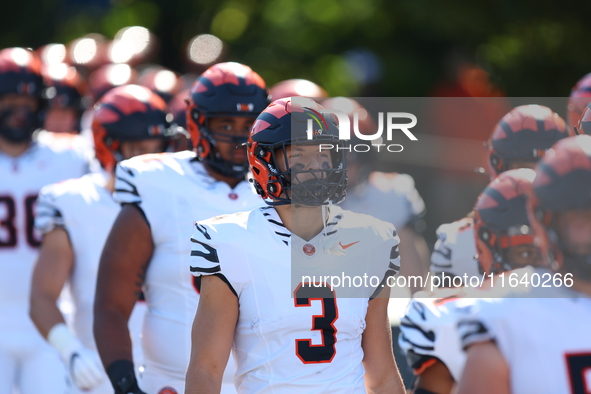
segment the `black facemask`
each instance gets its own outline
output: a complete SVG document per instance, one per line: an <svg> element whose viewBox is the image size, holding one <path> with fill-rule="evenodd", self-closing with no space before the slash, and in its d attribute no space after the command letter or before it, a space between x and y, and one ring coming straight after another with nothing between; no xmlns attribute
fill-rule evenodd
<svg viewBox="0 0 591 394"><path fill-rule="evenodd" d="M12 127L8 126L9 120L14 114L14 110L10 109L6 109L1 111L0 112L0 136L13 143L20 143L28 141L31 137L34 131L41 126L40 117L34 112L26 109L25 119L23 123L20 127Z"/></svg>

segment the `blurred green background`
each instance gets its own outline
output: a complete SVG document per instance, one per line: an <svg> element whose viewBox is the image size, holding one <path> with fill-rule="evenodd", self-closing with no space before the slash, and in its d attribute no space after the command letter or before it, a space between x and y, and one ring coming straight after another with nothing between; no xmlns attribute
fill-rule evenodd
<svg viewBox="0 0 591 394"><path fill-rule="evenodd" d="M304 78L319 83L331 96L368 97L480 97L484 96L537 97L566 97L577 80L591 70L591 52L588 47L591 31L591 2L577 0L568 2L499 0L478 1L460 0L442 2L434 0L291 0L27 0L4 3L0 47L21 46L36 48L49 43L71 44L88 33L103 34L107 43L127 26L144 26L158 38L159 44L150 58L141 59L145 63L158 63L181 73L199 74L213 62L236 61L249 65L267 81L268 87L288 78ZM426 238L430 247L435 242L435 229L439 224L459 219L470 210L477 196L488 182L488 178L474 172L474 167L483 164L484 152L481 142L487 139L500 115L485 125L462 117L463 129L444 136L456 138L429 141L429 136L421 136L420 151L394 155L380 165L380 170L410 173L427 205ZM200 64L188 60L188 47L194 37L211 33L217 43L224 43L220 55ZM439 157L447 150L451 151L461 165L448 169ZM552 106L560 115L565 116L566 102ZM93 68L79 68L87 75Z"/></svg>
<svg viewBox="0 0 591 394"><path fill-rule="evenodd" d="M458 64L471 63L487 72L492 84L509 96L566 96L576 81L591 69L591 53L589 49L591 2L575 1L570 2L498 0L493 1L377 0L253 0L208 1L169 0L24 0L4 3L0 47L23 46L35 48L50 42L67 43L88 33L100 33L111 39L118 30L126 26L140 25L150 29L160 40L160 48L154 61L180 72L188 71L182 57L188 41L197 34L210 33L223 40L225 47L221 60L232 60L246 63L265 78L269 85L283 79L299 77L321 82L330 95L369 96L409 96L446 95L449 90L437 88L443 83L457 79Z"/></svg>

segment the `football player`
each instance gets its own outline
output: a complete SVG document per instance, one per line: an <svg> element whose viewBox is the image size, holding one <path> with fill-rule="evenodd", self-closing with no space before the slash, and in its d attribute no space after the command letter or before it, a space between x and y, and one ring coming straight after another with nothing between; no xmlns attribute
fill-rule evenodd
<svg viewBox="0 0 591 394"><path fill-rule="evenodd" d="M413 367L417 380L415 385L417 392L449 393L454 383L458 378L464 363L464 357L457 341L447 342L447 338L453 337L458 316L455 310L462 305L447 300L443 303L437 299L465 297L465 291L460 289L418 295L411 302L407 309L407 313L401 324L400 346L406 351L409 364ZM555 141L567 137L564 120L549 108L537 105L518 106L504 116L496 126L487 145L488 174L491 180L508 170L523 167L533 167ZM480 276L491 273L496 274L508 269L518 268L515 262L509 263L505 254L509 251L491 251L497 238L481 239L476 231L474 214L470 213L467 217L453 223L441 225L437 231L438 240L431 258L431 274L439 276L444 286L469 285L457 280L465 276L469 277ZM533 259L532 250L524 250L525 260L529 262ZM416 327L420 321L420 329L431 334L427 336L416 336L420 331ZM487 215L488 220L495 220L495 215ZM420 313L424 310L432 310L434 313ZM435 345L448 342L454 345ZM512 194L524 194L516 191Z"/></svg>
<svg viewBox="0 0 591 394"><path fill-rule="evenodd" d="M95 106L93 125L97 155L104 171L44 187L40 192L35 226L43 235L40 253L33 275L30 315L39 331L60 353L71 374L72 379L79 388L94 393L112 393L112 388L100 363L92 331L93 307L99 259L109 231L120 209L119 205L113 198L115 163L139 154L162 152L176 132L176 127L167 120L168 113L164 101L149 89L136 85L126 85L110 90ZM60 311L56 305L62 289L68 282L74 303L73 331L69 330ZM142 307L132 313L131 321L140 320L133 339L139 340L139 327L143 318ZM139 362L136 351L134 361ZM141 346L138 341L133 348Z"/></svg>
<svg viewBox="0 0 591 394"><path fill-rule="evenodd" d="M459 332L467 351L467 361L459 386L458 393L492 393L497 394L520 393L584 393L590 391L591 339L589 332L591 319L591 136L583 135L562 140L554 146L552 155L546 155L538 166L528 208L528 212L542 255L542 260L548 269L539 269L539 279L550 277L553 281L550 288L541 288L542 284L534 285L533 276L529 293L486 303L478 302L472 313L460 322Z"/></svg>
<svg viewBox="0 0 591 394"><path fill-rule="evenodd" d="M147 393L183 393L185 372L189 361L191 324L199 299L199 283L188 271L190 249L191 223L194 217L205 219L212 216L249 209L260 205L261 201L245 178L248 168L246 148L242 146L256 117L268 104L264 80L248 67L237 63L222 63L209 67L194 84L188 99L187 124L196 152L187 151L170 154L146 155L121 162L116 169L115 198L122 207L104 247L98 274L94 331L98 350L116 393L142 393L139 387ZM127 320L143 285L148 309L142 331L145 368L138 386L134 372ZM228 390L236 392L230 379L224 387Z"/></svg>
<svg viewBox="0 0 591 394"><path fill-rule="evenodd" d="M568 129L569 133L574 132L571 134L582 134L573 127L577 126L578 122L581 117L582 113L586 107L591 101L591 72L580 79L572 89L568 100L567 109L567 113Z"/></svg>
<svg viewBox="0 0 591 394"><path fill-rule="evenodd" d="M399 338L399 345L405 350L409 362L418 378L415 392L424 394L433 393L437 394L450 393L454 384L460 377L465 360L456 331L458 311L470 304L473 300L458 298L473 297L492 297L490 290L474 289L482 284L470 282L469 287L458 289L443 289L433 292L420 293L419 297L412 300L401 323L402 332ZM506 171L501 174L487 186L478 199L474 209L474 242L477 246L480 271L487 274L496 274L537 264L539 258L526 212L526 194L535 176L535 171L524 168ZM495 295L500 294L503 289L496 289ZM475 277L487 279L480 273Z"/></svg>
<svg viewBox="0 0 591 394"><path fill-rule="evenodd" d="M429 266L429 252L425 240L419 232L424 225L425 205L415 186L414 180L409 174L387 173L372 170L373 153L365 152L361 153L351 152L348 156L348 192L347 197L341 205L344 209L369 215L393 224L396 228L401 241L400 252L401 258L405 263L400 274L404 276L426 276ZM321 105L326 108L340 110L348 115L352 125L354 120L354 112L359 112L359 131L364 134L371 134L375 132L377 126L366 109L353 99L342 97L325 99ZM414 286L410 288L412 293L423 289ZM354 138L357 142L362 143L360 139Z"/></svg>
<svg viewBox="0 0 591 394"><path fill-rule="evenodd" d="M491 181L501 173L509 169L522 168L534 168L537 162L555 142L568 136L564 120L557 114L547 107L538 105L523 105L515 108L505 115L494 128L490 138L486 143L487 153L486 159L487 165L486 171ZM477 262L474 257L477 253L473 233L474 229L472 214L454 223L441 225L437 230L438 239L431 257L431 273L440 276L444 275L449 276L478 275L477 268Z"/></svg>
<svg viewBox="0 0 591 394"><path fill-rule="evenodd" d="M577 126L573 127L576 134L582 134L591 135L591 104L588 104L584 109L578 121Z"/></svg>
<svg viewBox="0 0 591 394"><path fill-rule="evenodd" d="M40 242L39 235L34 229L37 195L42 186L69 178L82 176L88 171L89 165L87 158L78 151L62 146L50 145L32 138L34 132L41 128L47 103L43 95L44 85L41 74L41 62L31 51L21 48L8 48L0 51L0 268L2 272L0 279L0 376L0 393L12 393L13 383L17 385L21 394L44 393L64 393L67 387L67 372L59 359L59 355L38 333L28 315L28 301L31 284L31 277Z"/></svg>
<svg viewBox="0 0 591 394"><path fill-rule="evenodd" d="M232 348L237 365L235 380L239 393L305 392L310 393L358 393L373 392L404 393L403 385L393 356L387 311L389 288L377 284L366 288L356 296L340 297L347 289L331 287L325 280L309 282L296 273L314 268L327 273L330 267L360 272L385 280L399 271L398 237L392 225L368 216L345 211L334 205L342 201L346 192L346 158L342 151L345 141L339 141L335 123L320 114L321 107L312 100L291 98L274 101L255 121L248 144L248 156L256 190L270 206L230 215L225 215L196 223L192 239L191 272L201 279L201 297L193 327L191 360L187 373L186 393L220 393L222 374ZM320 150L321 143L339 146L341 150ZM313 140L307 140L306 124L312 125Z"/></svg>
<svg viewBox="0 0 591 394"><path fill-rule="evenodd" d="M82 96L85 84L75 67L69 67L64 63L45 66L43 72L48 88L45 94L48 100L49 104L44 126L46 130L58 133L69 133L78 134L80 131L80 123L84 108L82 100Z"/></svg>

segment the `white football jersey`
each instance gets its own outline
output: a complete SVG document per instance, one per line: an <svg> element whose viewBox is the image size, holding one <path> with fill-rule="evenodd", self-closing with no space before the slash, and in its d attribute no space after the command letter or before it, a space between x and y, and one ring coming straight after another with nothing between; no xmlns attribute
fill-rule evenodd
<svg viewBox="0 0 591 394"><path fill-rule="evenodd" d="M43 186L70 178L77 178L88 172L89 166L87 157L80 151L34 141L27 151L18 157L14 158L0 152L0 272L0 317L0 331L4 329L28 329L37 331L29 317L29 300L32 271L36 260L41 239L40 235L34 228L37 195Z"/></svg>
<svg viewBox="0 0 591 394"><path fill-rule="evenodd" d="M294 267L294 259L298 260L300 273L313 272L320 266L327 267L334 274L348 263L357 266L344 274L352 277L363 272L381 279L398 273L400 260L397 251L399 240L392 225L367 216L345 211L331 205L326 228L311 240L306 241L290 233L282 223L274 208L266 207L231 215L226 215L196 223L192 239L191 270L195 276L221 274L238 297L240 310L233 343L233 354L237 364L235 383L240 393L267 393L290 392L323 393L364 393L362 335L366 326L365 319L370 296L382 288L379 284L353 298L340 298L341 287L332 288L321 278L310 279L320 287L302 284ZM291 276L298 278L295 286Z"/></svg>
<svg viewBox="0 0 591 394"><path fill-rule="evenodd" d="M87 348L96 350L93 333L93 310L98 268L101 254L112 225L120 210L120 206L112 197L110 192L105 188L108 175L101 173L93 173L77 179L72 179L44 187L39 194L38 205L38 212L35 222L35 227L43 234L47 233L58 227L65 229L68 233L74 256L74 267L68 282L74 305L73 324L76 335Z"/></svg>
<svg viewBox="0 0 591 394"><path fill-rule="evenodd" d="M144 290L148 308L144 323L143 342L146 371L168 376L183 383L190 356L192 324L198 304L199 296L195 279L188 270L191 248L190 240L195 219L206 219L217 215L251 209L264 203L246 180L241 182L233 189L225 182L216 181L207 172L201 162L195 160L195 152L182 152L143 155L122 162L117 166L114 198L120 203L138 204L150 225L155 248L145 277ZM184 391L184 387L174 387L179 392Z"/></svg>
<svg viewBox="0 0 591 394"><path fill-rule="evenodd" d="M398 229L402 229L408 224L412 224L423 216L425 211L425 205L416 188L412 177L407 174L372 172L367 181L347 191L347 195L345 199L340 205L343 209L369 215L392 224Z"/></svg>
<svg viewBox="0 0 591 394"><path fill-rule="evenodd" d="M529 294L487 302L478 301L469 314L460 321L459 332L465 348L474 343L494 340L510 369L510 384L512 393L570 393L575 394L591 392L591 336L588 331L591 326L591 298L587 295L565 288L540 289L536 288Z"/></svg>
<svg viewBox="0 0 591 394"><path fill-rule="evenodd" d="M431 258L431 263L430 272L436 274L444 272L449 275L456 276L464 276L465 273L469 276L480 276L478 261L476 257L477 251L474 236L474 220L470 217L466 217L462 219L448 224L443 224L436 230L437 240Z"/></svg>
<svg viewBox="0 0 591 394"><path fill-rule="evenodd" d="M529 266L504 273L504 282L496 276L492 282L488 277L480 277L483 281L483 287L441 288L431 292L424 291L416 293L410 302L400 324L400 334L398 340L399 345L406 354L409 365L413 368L415 374L419 375L431 365L431 359L436 359L445 364L453 378L458 381L461 376L465 363L466 357L463 351L457 327L458 323L477 301L481 303L492 302L497 298L501 298L518 291L525 292L530 291L519 283L519 287L509 287L509 275L515 275L520 278L525 275L531 276L535 269Z"/></svg>
<svg viewBox="0 0 591 394"><path fill-rule="evenodd" d="M400 334L398 340L399 345L407 356L408 363L413 369L415 375L419 375L432 364L432 359L436 359L445 364L453 378L457 381L461 375L465 361L465 354L462 350L460 340L457 334L458 308L464 308L476 300L464 298L467 291L463 288L450 288L448 289L439 289L433 292L419 292L412 298L400 323Z"/></svg>

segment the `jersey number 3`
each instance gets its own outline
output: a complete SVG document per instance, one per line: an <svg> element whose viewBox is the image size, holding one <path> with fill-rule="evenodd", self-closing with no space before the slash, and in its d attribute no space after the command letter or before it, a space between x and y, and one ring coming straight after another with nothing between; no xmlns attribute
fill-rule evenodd
<svg viewBox="0 0 591 394"><path fill-rule="evenodd" d="M333 359L336 353L336 344L337 340L336 336L337 330L334 325L338 317L338 310L334 291L325 283L310 285L312 284L306 283L298 286L294 293L294 303L295 307L310 307L312 301L318 301L322 303L322 314L312 316L312 330L316 330L321 333L322 343L318 345L313 345L311 339L295 339L296 355L305 364L326 363L330 363Z"/></svg>
<svg viewBox="0 0 591 394"><path fill-rule="evenodd" d="M566 354L566 360L567 362L571 385L571 392L574 394L591 392L591 353L581 353L579 354Z"/></svg>

